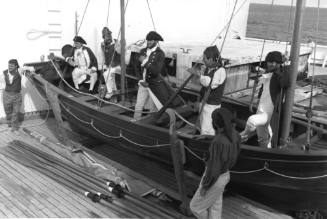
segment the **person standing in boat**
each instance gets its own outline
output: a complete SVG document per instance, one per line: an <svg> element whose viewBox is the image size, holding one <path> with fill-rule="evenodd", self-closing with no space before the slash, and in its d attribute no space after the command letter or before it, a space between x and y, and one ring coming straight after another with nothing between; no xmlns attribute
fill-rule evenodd
<svg viewBox="0 0 327 219"><path fill-rule="evenodd" d="M203 53L203 61L206 67L203 75L200 76L200 83L202 86L200 93L202 101L203 106L200 106L200 110L203 109L200 113L200 121L201 135L214 135L215 131L212 125L211 115L214 110L221 107L221 98L223 94L224 89L226 80L226 72L223 66L220 54L217 46L210 46L205 49Z"/></svg>
<svg viewBox="0 0 327 219"><path fill-rule="evenodd" d="M200 219L216 219L221 218L222 212L222 200L224 189L230 180L230 175L229 171L237 161L237 158L240 151L240 136L233 126L233 116L231 112L224 108L218 108L213 111L212 116L212 124L215 131L215 136L210 145L207 155L205 159L206 167L198 188L190 203L190 209L195 216Z"/></svg>
<svg viewBox="0 0 327 219"><path fill-rule="evenodd" d="M103 73L103 77L107 92L106 91L105 98L108 98L107 99L111 98L114 93L117 89L115 79L115 74L121 72L120 61L120 45L112 40L112 33L107 26L102 29L102 34L103 42L101 42L98 56L99 60L99 68Z"/></svg>
<svg viewBox="0 0 327 219"><path fill-rule="evenodd" d="M79 85L83 83L84 84L88 77L90 79L86 83L90 83L89 89L89 93L95 94L94 93L96 92L93 90L97 79L97 66L98 68L97 60L94 54L90 48L86 46L86 42L83 38L79 36L75 36L73 40L74 42L74 46L73 57L67 57L66 60L68 63L74 67L74 69L72 73L73 82L76 89L79 90Z"/></svg>
<svg viewBox="0 0 327 219"><path fill-rule="evenodd" d="M277 122L274 120L279 119L279 115L276 119L271 119L274 113L279 107L281 103L282 89L288 86L289 83L287 75L282 65L284 58L282 54L278 51L273 51L268 53L265 59L266 67L261 77L262 85L259 92L258 98L260 99L256 114L249 117L247 121L246 126L244 130L241 134L242 139L247 139L249 134L256 129L259 145L262 147L266 147L271 148L271 141L273 134L271 126L271 122Z"/></svg>
<svg viewBox="0 0 327 219"><path fill-rule="evenodd" d="M13 132L17 132L19 128L19 115L22 104L21 83L21 75L28 70L30 71L34 71L34 68L25 66L22 68L20 68L17 59L11 59L8 63L8 70L3 71L5 83L5 88L3 94L3 104L7 122L8 126Z"/></svg>
<svg viewBox="0 0 327 219"><path fill-rule="evenodd" d="M151 112L157 111L169 98L169 93L167 92L166 85L163 80L164 80L161 76L161 74L164 70L165 58L165 54L160 48L158 44L159 41L163 41L163 39L156 31L152 31L147 34L146 38L147 42L147 47L140 51L139 60L141 64L142 79L138 82L139 86L138 90L136 103L135 108L134 119L140 119L144 106L147 104Z"/></svg>

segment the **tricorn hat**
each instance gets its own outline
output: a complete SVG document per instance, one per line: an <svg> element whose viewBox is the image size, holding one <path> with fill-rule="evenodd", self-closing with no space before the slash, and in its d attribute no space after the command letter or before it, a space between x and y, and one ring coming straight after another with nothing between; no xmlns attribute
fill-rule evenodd
<svg viewBox="0 0 327 219"><path fill-rule="evenodd" d="M164 41L162 37L156 32L154 31L150 31L146 36L146 40L152 41L150 40L160 41Z"/></svg>
<svg viewBox="0 0 327 219"><path fill-rule="evenodd" d="M269 52L266 57L265 60L267 62L275 62L280 64L283 63L283 56L281 52L277 51L271 51L273 52Z"/></svg>
<svg viewBox="0 0 327 219"><path fill-rule="evenodd" d="M10 59L8 63L14 65L18 68L19 68L19 65L17 59Z"/></svg>
<svg viewBox="0 0 327 219"><path fill-rule="evenodd" d="M75 36L73 40L75 42L83 44L87 44L85 40L81 37L79 36Z"/></svg>

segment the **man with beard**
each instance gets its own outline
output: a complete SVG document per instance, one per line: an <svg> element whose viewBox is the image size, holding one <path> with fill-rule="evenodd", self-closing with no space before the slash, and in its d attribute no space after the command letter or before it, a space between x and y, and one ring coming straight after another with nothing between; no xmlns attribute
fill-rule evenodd
<svg viewBox="0 0 327 219"><path fill-rule="evenodd" d="M266 147L271 148L271 141L273 134L272 129L270 124L274 113L278 109L281 102L282 93L282 89L288 86L289 83L287 75L283 66L284 58L279 51L274 51L268 53L265 59L266 69L263 73L261 78L262 84L258 97L259 96L260 101L257 110L256 114L249 117L246 124L245 130L241 134L242 139L247 139L250 133L255 130L257 131L258 140L260 147ZM278 116L277 119L281 119Z"/></svg>
<svg viewBox="0 0 327 219"><path fill-rule="evenodd" d="M99 70L103 70L103 76L104 82L106 85L106 91L105 98L109 99L110 98L111 98L114 93L117 89L115 79L115 74L121 72L120 61L120 45L112 40L112 32L106 27L104 27L102 31L102 35L103 41L100 46L99 53L98 58L99 56Z"/></svg>
<svg viewBox="0 0 327 219"><path fill-rule="evenodd" d="M12 132L18 134L19 124L19 120L18 116L21 108L22 103L21 84L21 75L27 70L31 71L35 71L33 67L27 67L20 68L17 59L11 59L8 63L8 70L3 71L5 82L5 89L3 93L3 104L6 116L7 123Z"/></svg>
<svg viewBox="0 0 327 219"><path fill-rule="evenodd" d="M162 75L165 70L165 56L164 52L160 48L158 42L164 40L156 31L152 31L147 34L146 38L147 42L147 47L140 51L139 60L141 64L141 68L142 78L139 82L139 86L135 108L134 119L137 120L141 118L142 113L143 109L146 104L149 108L150 112L154 112L161 108L167 101L172 93L171 90L162 77Z"/></svg>

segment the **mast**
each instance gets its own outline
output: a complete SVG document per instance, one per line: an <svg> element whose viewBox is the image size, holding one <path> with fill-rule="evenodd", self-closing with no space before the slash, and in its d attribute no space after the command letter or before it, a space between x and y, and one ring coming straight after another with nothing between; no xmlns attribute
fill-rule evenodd
<svg viewBox="0 0 327 219"><path fill-rule="evenodd" d="M76 10L75 12L75 16L74 31L76 37L78 34L78 15Z"/></svg>
<svg viewBox="0 0 327 219"><path fill-rule="evenodd" d="M293 34L292 38L292 42L290 58L291 62L290 71L290 75L289 79L290 81L290 86L287 88L285 101L285 105L283 113L284 117L282 123L281 140L280 142L282 146L287 145L287 140L289 136L293 105L294 101L294 93L298 71L298 63L300 48L301 34L301 30L303 15L302 11L305 5L305 0L297 0Z"/></svg>
<svg viewBox="0 0 327 219"><path fill-rule="evenodd" d="M126 71L125 54L125 49L126 45L125 36L125 7L124 0L122 0L120 1L121 13L121 43L120 41L121 47L121 86L121 100L124 104L125 98L125 75Z"/></svg>

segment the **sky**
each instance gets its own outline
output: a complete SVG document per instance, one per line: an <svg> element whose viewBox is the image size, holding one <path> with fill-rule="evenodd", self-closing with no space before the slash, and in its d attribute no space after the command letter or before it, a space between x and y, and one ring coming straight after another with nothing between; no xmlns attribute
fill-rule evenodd
<svg viewBox="0 0 327 219"><path fill-rule="evenodd" d="M274 4L283 5L291 5L292 1L292 0L274 0ZM309 7L317 7L318 5L318 0L306 0L306 6ZM272 2L272 0L251 0L251 3L271 4ZM325 8L327 8L327 1L325 0L320 0L320 7ZM293 4L294 6L296 1L296 0L293 0Z"/></svg>

